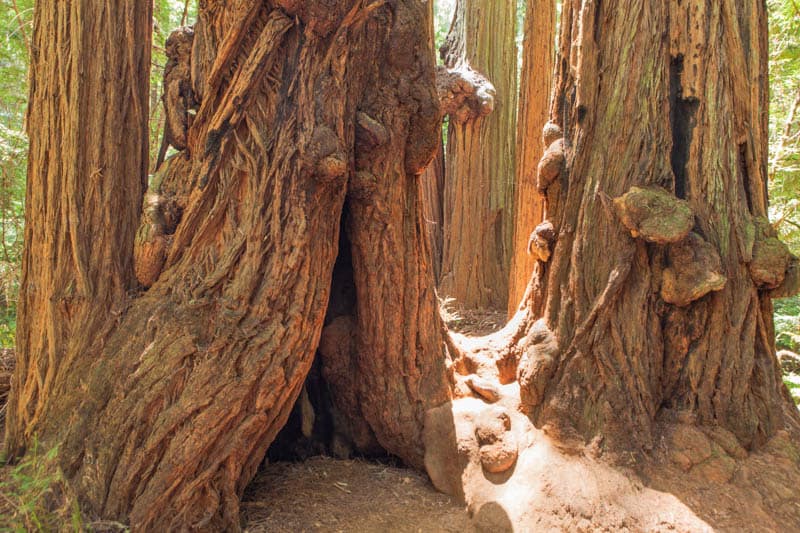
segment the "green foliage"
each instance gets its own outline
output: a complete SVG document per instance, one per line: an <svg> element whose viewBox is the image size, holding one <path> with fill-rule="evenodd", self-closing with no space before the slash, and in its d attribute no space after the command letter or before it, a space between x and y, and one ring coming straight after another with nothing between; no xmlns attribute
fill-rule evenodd
<svg viewBox="0 0 800 533"><path fill-rule="evenodd" d="M778 349L786 349L795 352L800 351L800 296L774 300L775 331L776 329L776 342Z"/></svg>
<svg viewBox="0 0 800 533"><path fill-rule="evenodd" d="M63 491L63 481L56 462L57 447L44 454L40 453L35 441L33 448L18 465L4 466L0 472L0 531L26 532L31 531L84 531L83 522L76 501Z"/></svg>
<svg viewBox="0 0 800 533"><path fill-rule="evenodd" d="M24 123L27 94L28 49L32 32L33 0L0 0L0 35L4 36L0 42L0 347L12 347L14 343L14 334L16 327L16 302L18 290L23 237L24 202L28 144L24 128Z"/></svg>
<svg viewBox="0 0 800 533"><path fill-rule="evenodd" d="M800 190L800 3L796 0L768 0L770 36L770 109L769 164L770 218L784 240L795 255L800 255L800 200L797 195ZM776 341L778 348L800 353L800 297L793 297L774 301ZM787 371L783 379L796 401L800 404L800 375Z"/></svg>
<svg viewBox="0 0 800 533"><path fill-rule="evenodd" d="M456 0L435 0L434 5L434 22L435 44L437 51L438 58L438 50L443 44L449 30L455 10Z"/></svg>
<svg viewBox="0 0 800 533"><path fill-rule="evenodd" d="M789 372L784 373L783 381L789 390L795 402L800 406L800 374Z"/></svg>
<svg viewBox="0 0 800 533"><path fill-rule="evenodd" d="M794 253L800 255L800 202L797 192L800 188L800 3L796 0L768 0L770 31L770 154L769 167L771 203L770 218Z"/></svg>
<svg viewBox="0 0 800 533"><path fill-rule="evenodd" d="M149 151L151 172L153 172L161 142L161 137L164 125L164 115L161 103L163 72L166 64L165 43L171 32L180 26L193 24L196 19L196 1L188 0L155 0L153 16L153 39L151 63L150 90Z"/></svg>

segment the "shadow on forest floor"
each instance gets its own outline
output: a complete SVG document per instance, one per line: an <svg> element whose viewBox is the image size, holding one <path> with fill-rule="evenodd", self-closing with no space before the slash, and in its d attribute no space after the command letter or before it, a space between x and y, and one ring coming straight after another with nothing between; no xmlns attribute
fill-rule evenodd
<svg viewBox="0 0 800 533"><path fill-rule="evenodd" d="M436 491L426 476L415 471L362 460L340 460L318 455L301 463L275 463L264 468L248 487L242 503L243 524L247 532L352 531L373 531L416 532L420 531L469 532L474 530L463 506L450 497Z"/></svg>

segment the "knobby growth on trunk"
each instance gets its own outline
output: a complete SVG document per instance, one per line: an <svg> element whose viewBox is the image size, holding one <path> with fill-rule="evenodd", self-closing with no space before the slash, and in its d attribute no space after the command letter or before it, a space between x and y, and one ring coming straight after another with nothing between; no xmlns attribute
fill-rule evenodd
<svg viewBox="0 0 800 533"><path fill-rule="evenodd" d="M145 191L149 13L123 1L113 6L66 2L37 9L34 43L56 61L34 54L30 118L31 148L19 363L9 403L7 449L17 456L36 438L47 448L58 445L60 466L88 514L121 520L138 529L237 530L239 498L293 407L316 353L354 449L380 448L428 471L437 486L471 503L501 502L513 524L537 519L535 500L575 466L546 444L593 440L594 450L650 449L662 420L709 427L734 450L755 449L787 423L799 424L782 387L774 354L770 297L797 291L797 265L766 222L766 29L762 2L625 2L565 1L551 120L542 135L546 149L536 168L536 187L545 194L545 222L535 228L530 247L539 263L520 310L502 332L476 341L447 333L437 310L419 179L436 151L443 111L451 115L451 135L479 134L474 118L490 111L495 100L486 79L457 62L434 74L428 7L415 0L334 0L237 3L204 0L188 48L177 46L172 72L185 77L167 101L174 113L170 140L186 147L162 166ZM623 492L633 502L646 493L627 477L582 460L579 472L603 472L615 481L590 497L605 503ZM613 505L661 525L680 504L648 493L654 505ZM552 498L561 508L572 492ZM485 512L496 526L497 505Z"/></svg>
<svg viewBox="0 0 800 533"><path fill-rule="evenodd" d="M193 527L218 530L238 528L238 498L288 415L323 336L343 341L321 355L329 368L347 368L330 381L342 412L380 446L414 465L422 465L421 426L425 410L447 399L445 328L438 317L422 219L418 177L434 154L440 119L425 9L417 1L237 2L201 1L187 70L196 112L184 111L186 148L164 164L150 184L135 240L146 169L147 76L150 12L131 1L112 6L72 2L37 6L35 38L42 52L34 58L30 127L32 149L18 370L9 411L8 448L19 455L35 436L46 446L58 444L61 466L89 514L121 519L142 530ZM349 315L338 317L322 332L341 231L348 234L357 299ZM148 290L132 293L134 239L137 270Z"/></svg>
<svg viewBox="0 0 800 533"><path fill-rule="evenodd" d="M539 166L539 186L546 190L545 216L556 232L551 258L538 272L536 295L541 295L545 323L558 339L558 351L547 364L537 363L538 353L520 364L528 368L522 387L536 422L569 423L585 436L602 433L610 440L651 446L656 417L678 411L702 424L718 425L734 434L745 447L758 446L783 425L783 386L774 355L771 291L796 291L795 261L768 228L766 207L767 103L766 18L763 2L628 2L623 10L616 3L574 0L563 4L553 121L564 135L551 143Z"/></svg>
<svg viewBox="0 0 800 533"><path fill-rule="evenodd" d="M508 293L508 277L513 231L514 173L516 94L515 3L509 0L457 0L451 29L441 51L445 66L451 74L460 73L462 80L456 86L457 92L476 91L482 103L482 108L450 113L446 153L446 169L444 207L444 247L440 290L443 295L455 298L461 306L469 308L504 307Z"/></svg>
<svg viewBox="0 0 800 533"><path fill-rule="evenodd" d="M798 292L797 264L766 220L767 91L766 18L763 2L687 2L570 0L563 3L552 112L541 136L546 148L536 168L536 188L544 194L544 220L532 232L528 247L538 263L519 310L504 329L491 337L472 340L454 336L463 348L455 362L454 400L428 412L425 425L426 465L436 487L464 498L480 523L495 528L515 523L567 529L586 527L574 518L584 512L598 528L661 529L666 522L679 529L700 530L709 527L677 500L645 488L593 459L629 457L654 465L652 472L679 472L668 488L681 486L694 466L724 483L731 481L737 463L777 434L800 435L800 418L783 385L774 352L771 297ZM789 459L780 483L793 484L800 476L797 462ZM796 457L797 448L778 443L784 458ZM754 491L770 502L769 489L759 485ZM792 511L781 516L796 523L800 518ZM753 496L735 495L739 506Z"/></svg>

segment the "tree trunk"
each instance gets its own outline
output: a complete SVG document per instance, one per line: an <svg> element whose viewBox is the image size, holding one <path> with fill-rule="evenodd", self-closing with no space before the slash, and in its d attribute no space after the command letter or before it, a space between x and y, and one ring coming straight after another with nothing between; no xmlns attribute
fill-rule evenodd
<svg viewBox="0 0 800 533"><path fill-rule="evenodd" d="M442 52L446 68L457 71L471 68L487 77L494 87L494 111L487 117L473 117L451 120L448 129L444 210L445 222L441 293L456 299L461 306L468 308L505 307L508 294L508 276L513 234L514 166L514 146L516 103L515 3L510 0L458 0L452 25Z"/></svg>
<svg viewBox="0 0 800 533"><path fill-rule="evenodd" d="M46 113L47 95L62 93L59 65L39 56L34 60L26 269L22 332L47 331L45 341L23 334L9 417L9 449L19 455L35 435L44 446L59 445L60 464L88 514L127 521L136 529L238 530L238 499L293 405L318 345L326 311L343 210L357 292L349 346L338 353L350 367L340 402L354 423L366 424L381 446L412 464L422 465L421 426L426 409L447 400L445 328L438 316L424 236L418 176L433 156L440 124L425 9L414 0L369 3L358 1L232 3L207 0L200 5L191 56L191 87L199 108L188 130L186 150L168 161L146 195L142 224L136 237L137 271L155 275L148 291L125 298L133 277L130 252L146 169L147 61L150 15L122 3L112 14L67 2L37 9L36 39L54 50L48 55L91 74L66 78L79 96ZM59 124L67 124L69 156L84 160L83 150L97 156L55 189L46 172L56 172L63 151L38 148L62 131ZM66 31L66 21L103 30L77 52L59 53L87 31ZM60 237L56 252L38 248L36 235ZM92 146L82 138L102 139L122 134L123 144ZM112 113L121 114L113 129L101 118ZM180 218L176 228L164 222L177 212ZM53 294L70 298L58 309ZM51 203L36 209L46 199L60 208L50 216ZM118 124L135 125L136 137ZM99 67L117 57L115 69ZM46 285L54 275L60 284Z"/></svg>
<svg viewBox="0 0 800 533"><path fill-rule="evenodd" d="M517 311L537 261L528 251L528 243L531 232L543 220L544 202L536 186L537 166L545 148L542 144L542 131L549 118L550 94L552 83L552 74L555 64L554 44L556 25L556 6L554 0L527 0L526 8L516 135L516 172L514 210L514 234L510 265L508 303L509 317Z"/></svg>
<svg viewBox="0 0 800 533"><path fill-rule="evenodd" d="M16 348L18 353L13 392L7 415L7 442L11 451L23 447L39 430L50 404L59 401L54 392L64 384L69 366L107 333L108 315L119 316L129 303L128 292L135 288L132 247L147 175L147 133L151 22L151 5L127 0L104 5L94 2L36 3L27 124L30 141L27 175L25 241Z"/></svg>
<svg viewBox="0 0 800 533"><path fill-rule="evenodd" d="M30 124L31 148L19 365L9 406L7 449L19 456L35 437L47 449L57 445L60 465L88 515L122 520L141 530L238 530L238 499L288 415L317 350L334 398L359 447L374 442L414 466L425 465L437 487L465 496L480 521L543 525L559 512L610 507L611 512L590 518L600 527L647 529L667 523L695 531L700 521L675 522L685 505L643 487L594 457L606 450L653 448L658 423L676 421L711 451L705 431L731 435L720 454L757 448L787 421L800 425L783 392L772 343L771 296L796 291L800 269L766 222L766 29L763 3L638 1L621 4L576 0L565 2L553 114L564 138L552 128L536 173L551 228L537 229L533 245L541 264L510 324L496 335L475 341L448 335L438 315L422 216L420 175L433 156L441 127L426 9L418 0L237 3L202 1L186 74L199 110L185 114L187 147L161 167L145 195L140 227L134 236L146 168L147 39L150 18L128 6L37 5L34 42L45 54L34 56ZM442 76L476 97L460 108L444 98L451 119L482 115L489 103L485 84L471 71L454 69ZM154 279L148 290L128 294L135 272ZM595 479L597 473L614 483L562 486L564 479ZM117 117L139 135L123 135L103 118ZM340 300L331 290L351 282L355 293ZM800 476L790 459L791 476L776 483L779 492ZM675 455L691 469L695 455ZM566 445L591 439L592 447Z"/></svg>
<svg viewBox="0 0 800 533"><path fill-rule="evenodd" d="M421 176L421 181L423 189L423 214L426 226L430 252L431 261L435 282L438 283L441 279L441 272L444 237L444 204L445 169L444 164L444 148L440 137L439 147L433 160Z"/></svg>
<svg viewBox="0 0 800 533"><path fill-rule="evenodd" d="M727 522L706 508L706 501L728 498L741 530L757 528L768 515L783 527L798 527L800 514L780 503L778 493L800 481L797 459L800 418L783 385L774 350L771 297L798 292L798 262L777 239L766 218L767 94L766 15L763 1L682 2L569 0L563 3L552 122L542 133L548 147L537 166L537 188L545 192L545 225L537 228L530 243L539 263L518 312L504 329L489 337L464 341L456 367L454 400L428 412L425 423L426 467L436 487L464 498L472 515L487 530L534 524L541 529L663 530L665 523L679 530L711 530L708 523ZM748 479L744 473L759 471L765 477ZM642 486L658 479L658 491Z"/></svg>
<svg viewBox="0 0 800 533"><path fill-rule="evenodd" d="M600 433L618 444L652 446L654 421L667 412L680 412L702 424L717 425L732 432L747 448L761 444L782 425L783 387L775 357L770 291L795 289L794 262L767 222L767 57L765 5L760 0L685 3L642 0L625 4L574 0L563 4L554 118L565 136L551 145L539 166L539 185L546 189L546 217L558 233L550 262L540 270L539 294L545 294L544 318L559 344L552 362L537 365L534 356L521 363L523 397L538 423L571 424L585 438ZM552 174L547 170L565 158L565 166Z"/></svg>

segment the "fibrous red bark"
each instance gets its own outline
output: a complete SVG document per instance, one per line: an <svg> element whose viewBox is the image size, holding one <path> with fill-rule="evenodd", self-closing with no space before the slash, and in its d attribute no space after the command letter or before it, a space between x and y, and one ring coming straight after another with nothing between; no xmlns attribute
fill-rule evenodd
<svg viewBox="0 0 800 533"><path fill-rule="evenodd" d="M718 424L732 431L747 447L761 444L782 425L782 382L774 362L770 302L747 271L754 254L754 223L766 213L766 58L764 5L757 1L737 6L734 2L656 5L645 0L627 6L628 17L608 3L565 2L553 119L563 129L566 167L546 190L546 215L559 232L552 259L540 277L546 297L544 319L560 340L558 363L541 404L533 406L536 420L570 420L585 436L600 431L613 438L607 427L636 428L634 435L642 444L651 445L653 422L665 409L694 412L701 424ZM686 238L689 230L719 253L725 286L698 293L688 308L665 303L657 292L670 265L665 243ZM666 193L643 193L649 187L662 188ZM659 196L673 197L673 206ZM626 204L634 211L619 211Z"/></svg>
<svg viewBox="0 0 800 533"><path fill-rule="evenodd" d="M125 132L125 155L100 143L95 149L71 136L61 144L82 162L84 151L97 154L96 168L88 163L71 175L82 178L53 191L43 169L53 168L56 151L37 149L54 128L41 128L51 119L33 112L26 293L41 298L23 306L20 358L10 410L8 447L19 454L36 434L43 446L59 445L60 464L88 514L123 520L140 529L238 529L238 498L291 410L319 343L341 231L348 232L357 292L351 357L358 411L345 413L367 425L383 448L413 464L422 465L421 426L425 410L447 398L445 329L437 314L432 277L425 250L418 177L434 154L440 119L424 8L415 1L262 2L234 3L201 1L191 56L192 91L200 107L187 132L186 150L175 156L149 194L175 197L180 217L145 293L126 295L133 283L132 252L145 175L148 14L124 3L107 15L102 6L67 3L37 7L37 36L76 69L83 60L99 76L67 79L81 99L65 99L49 116L68 121L96 94L111 94L110 101L96 101L81 133L109 131L112 140L126 129L103 120L111 108L142 131L138 139ZM108 81L99 61L89 61L89 47L105 41L96 34L79 55L61 49L73 37L60 24L77 21L125 36L100 48L102 57L126 75ZM33 103L60 89L62 78L49 73L59 65L35 60ZM74 247L57 245L75 262L36 247L35 236L54 234ZM37 315L67 289L81 308ZM63 216L41 216L35 198L49 199L59 190ZM80 187L104 187L78 207L73 204ZM65 230L62 221L72 221L100 235ZM36 327L48 332L43 341L23 333ZM96 257L83 256L93 238ZM45 285L55 275L63 284Z"/></svg>
<svg viewBox="0 0 800 533"><path fill-rule="evenodd" d="M789 409L775 361L769 296L797 290L797 261L784 253L762 221L766 213L765 16L762 4L660 2L637 0L624 6L581 0L565 2L553 122L537 172L549 224L536 231L541 267L529 285L520 311L498 335L473 340L447 333L437 311L423 223L419 177L436 149L440 117L425 7L415 0L232 3L208 0L201 3L192 49L191 86L200 108L187 132L187 148L172 159L148 192L175 202L175 225L164 223L166 250L149 289L133 293L134 233L144 190L146 100L147 18L125 3L109 7L65 2L37 9L36 39L73 70L35 57L32 88L30 177L19 363L9 408L7 449L18 455L36 436L44 447L58 446L60 466L88 514L121 520L138 529L238 530L238 499L295 402L316 350L356 447L374 444L429 472L439 488L465 497L479 521L533 524L544 502L553 513L611 505L612 512L589 517L602 527L655 529L666 523L693 530L703 526L679 501L642 487L598 458L607 452L649 453L658 437L665 437L669 460L683 472L708 471L728 482L731 465L766 442L797 456L786 436L800 431L796 410ZM77 76L91 46L66 31L68 22L94 34L102 28L121 38L92 53L124 74L109 80L104 69ZM330 296L337 255L355 287L354 301L340 307ZM105 126L109 108L133 122L138 140ZM89 109L88 100L103 88L109 96L101 109ZM800 479L800 470L790 459L786 480ZM99 134L101 149L87 147L83 137ZM112 149L119 142L132 144L124 157ZM597 473L608 483L584 487ZM676 213L675 224L651 215ZM685 204L695 224L688 229ZM42 127L57 116L59 127Z"/></svg>
<svg viewBox="0 0 800 533"><path fill-rule="evenodd" d="M453 89L443 94L443 107L450 116L445 161L444 244L440 293L453 298L464 308L503 308L506 304L508 293L508 276L513 234L516 92L515 3L508 0L458 0L456 4L452 26L441 51L445 68L440 70L440 79L450 78L445 85Z"/></svg>
<svg viewBox="0 0 800 533"><path fill-rule="evenodd" d="M543 142L542 131L549 118L550 98L555 58L554 44L556 29L556 3L552 0L527 0L526 7L517 117L514 216L513 221L513 241L509 273L508 311L510 317L517 311L537 262L536 256L527 253L526 245L534 228L543 220L544 202L537 188L537 169L541 156L550 143Z"/></svg>

